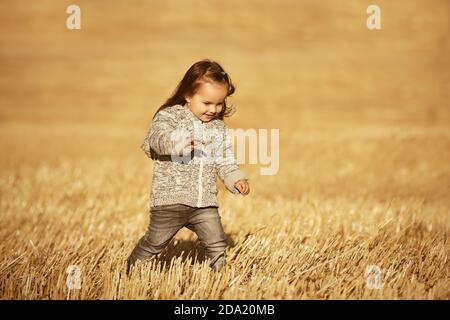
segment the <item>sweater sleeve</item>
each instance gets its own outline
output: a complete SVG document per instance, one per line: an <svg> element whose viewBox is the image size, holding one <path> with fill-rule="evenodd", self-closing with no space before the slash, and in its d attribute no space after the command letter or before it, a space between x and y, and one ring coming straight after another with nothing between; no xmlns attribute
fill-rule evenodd
<svg viewBox="0 0 450 320"><path fill-rule="evenodd" d="M248 176L240 169L234 158L233 146L230 132L228 128L223 123L223 128L221 128L221 138L215 151L215 165L217 174L226 187L231 193L237 194L240 192L233 186L237 181L242 179L249 180Z"/></svg>
<svg viewBox="0 0 450 320"><path fill-rule="evenodd" d="M170 155L174 149L174 143L171 138L172 134L177 127L177 122L174 116L168 111L163 109L156 114L153 120L150 128L146 135L142 144L141 143L141 148L149 158L152 158L152 152L155 152L160 155Z"/></svg>

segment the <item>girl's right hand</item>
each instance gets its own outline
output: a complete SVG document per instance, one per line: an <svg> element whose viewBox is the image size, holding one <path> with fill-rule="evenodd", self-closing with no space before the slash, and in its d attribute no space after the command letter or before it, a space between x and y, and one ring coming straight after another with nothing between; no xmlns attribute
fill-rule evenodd
<svg viewBox="0 0 450 320"><path fill-rule="evenodd" d="M206 144L206 142L199 139L195 139L193 134L187 137L180 137L175 143L175 152L179 155L185 155L191 153L193 149L197 146L201 146Z"/></svg>

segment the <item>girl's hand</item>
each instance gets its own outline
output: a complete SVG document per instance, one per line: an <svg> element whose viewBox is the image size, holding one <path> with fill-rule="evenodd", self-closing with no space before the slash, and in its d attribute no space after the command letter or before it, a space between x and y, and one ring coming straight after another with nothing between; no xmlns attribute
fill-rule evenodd
<svg viewBox="0 0 450 320"><path fill-rule="evenodd" d="M246 195L250 192L250 189L248 181L246 180L240 179L242 180L238 180L234 185L235 187L239 192L245 196Z"/></svg>
<svg viewBox="0 0 450 320"><path fill-rule="evenodd" d="M205 145L206 143L207 142L198 139L194 139L194 135L190 135L189 137L185 137L185 136L179 138L175 143L176 143L175 148L175 152L179 155L184 155L189 153L197 146Z"/></svg>

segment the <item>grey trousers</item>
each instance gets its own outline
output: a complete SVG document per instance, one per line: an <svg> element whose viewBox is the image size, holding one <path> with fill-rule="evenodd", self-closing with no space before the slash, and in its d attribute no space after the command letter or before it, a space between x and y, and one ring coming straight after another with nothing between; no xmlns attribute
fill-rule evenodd
<svg viewBox="0 0 450 320"><path fill-rule="evenodd" d="M162 251L167 245L173 237L181 228L186 227L196 233L205 251L205 255L211 259L209 266L214 270L220 270L225 264L225 250L227 247L227 239L223 229L220 216L217 207L207 207L199 208L181 204L171 204L167 205L155 206L150 208L150 221L145 235L140 239L127 260L127 274L129 274L130 269L138 260L143 261L147 261Z"/></svg>

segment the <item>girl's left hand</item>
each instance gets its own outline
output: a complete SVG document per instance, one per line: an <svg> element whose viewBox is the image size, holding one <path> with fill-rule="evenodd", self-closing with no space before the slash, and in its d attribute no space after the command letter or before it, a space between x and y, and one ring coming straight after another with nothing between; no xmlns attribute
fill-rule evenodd
<svg viewBox="0 0 450 320"><path fill-rule="evenodd" d="M250 188L247 180L238 180L234 185L235 187L241 194L246 195L250 192Z"/></svg>

